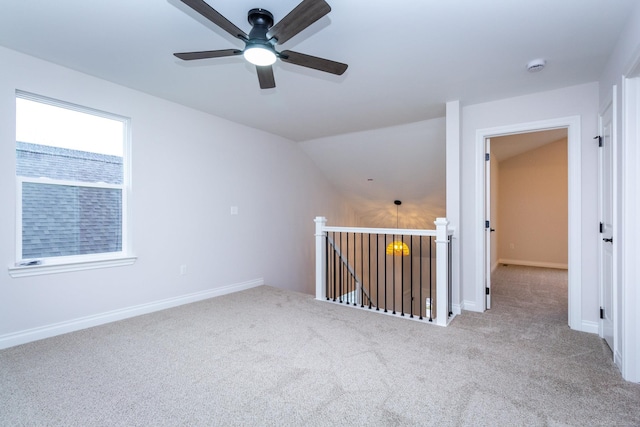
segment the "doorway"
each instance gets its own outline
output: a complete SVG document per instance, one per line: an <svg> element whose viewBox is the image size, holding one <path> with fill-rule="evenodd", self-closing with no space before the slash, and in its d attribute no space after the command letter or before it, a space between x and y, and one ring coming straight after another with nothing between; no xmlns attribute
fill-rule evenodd
<svg viewBox="0 0 640 427"><path fill-rule="evenodd" d="M568 316L567 323L573 329L582 330L581 295L581 232L582 228L581 211L581 145L580 116L575 116L569 117L476 130L476 215L478 227L476 231L476 297L478 301L485 301L485 310L487 286L490 282L490 269L486 268L488 264L487 259L491 252L485 246L487 232L485 194L486 181L485 172L485 144L488 139L509 135L564 128L567 132L568 186Z"/></svg>
<svg viewBox="0 0 640 427"><path fill-rule="evenodd" d="M554 129L500 136L487 139L486 148L489 155L486 165L486 213L490 226L485 235L487 255L487 280L489 289L493 275L499 264L503 270L505 265L549 268L561 270L553 274L545 274L544 270L528 269L530 275L539 270L541 280L548 276L565 276L568 265L568 185L567 128ZM491 308L491 291L487 294L486 309ZM567 301L566 286L561 300Z"/></svg>

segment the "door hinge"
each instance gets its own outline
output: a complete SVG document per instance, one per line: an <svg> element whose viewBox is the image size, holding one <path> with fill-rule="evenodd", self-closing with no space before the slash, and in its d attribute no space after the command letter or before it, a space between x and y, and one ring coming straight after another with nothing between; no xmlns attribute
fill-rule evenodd
<svg viewBox="0 0 640 427"><path fill-rule="evenodd" d="M485 228L488 228L486 229L490 228L490 221L486 220L488 221L485 221Z"/></svg>
<svg viewBox="0 0 640 427"><path fill-rule="evenodd" d="M601 221L599 224L599 232L602 233L603 233L603 224Z"/></svg>
<svg viewBox="0 0 640 427"><path fill-rule="evenodd" d="M486 287L486 295L490 295L490 288L488 287Z"/></svg>
<svg viewBox="0 0 640 427"><path fill-rule="evenodd" d="M490 153L485 153L485 161L489 161L490 159Z"/></svg>
<svg viewBox="0 0 640 427"><path fill-rule="evenodd" d="M599 136L597 136L592 139L597 139L598 141L598 147L602 147L603 145L602 141L602 137L598 135Z"/></svg>
<svg viewBox="0 0 640 427"><path fill-rule="evenodd" d="M604 308L601 307L600 310L600 319L604 319Z"/></svg>

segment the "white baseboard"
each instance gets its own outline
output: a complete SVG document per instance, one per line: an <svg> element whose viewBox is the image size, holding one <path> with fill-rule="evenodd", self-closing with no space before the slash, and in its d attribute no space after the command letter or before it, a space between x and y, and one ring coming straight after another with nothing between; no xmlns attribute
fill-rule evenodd
<svg viewBox="0 0 640 427"><path fill-rule="evenodd" d="M568 269L568 264L558 263L543 262L533 261L520 260L506 259L499 259L498 262L499 264L516 265L529 266L546 268L563 269Z"/></svg>
<svg viewBox="0 0 640 427"><path fill-rule="evenodd" d="M478 312L482 312L484 311L483 307L478 308L478 307L475 302L476 301L464 300L462 303L462 307L460 307L464 310Z"/></svg>
<svg viewBox="0 0 640 427"><path fill-rule="evenodd" d="M582 320L581 325L580 331L585 332L596 334L598 334L599 330L599 322L595 321L592 321Z"/></svg>
<svg viewBox="0 0 640 427"><path fill-rule="evenodd" d="M460 315L462 312L462 305L460 304L452 304L452 311L454 315Z"/></svg>
<svg viewBox="0 0 640 427"><path fill-rule="evenodd" d="M184 295L101 313L34 328L11 333L0 336L0 349L7 348L30 342L92 327L141 315L211 298L248 289L263 285L265 281L261 278L236 284L228 285Z"/></svg>

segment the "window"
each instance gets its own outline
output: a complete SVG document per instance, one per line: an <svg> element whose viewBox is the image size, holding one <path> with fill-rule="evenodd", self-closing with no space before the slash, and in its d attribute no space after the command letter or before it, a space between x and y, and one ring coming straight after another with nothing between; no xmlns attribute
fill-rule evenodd
<svg viewBox="0 0 640 427"><path fill-rule="evenodd" d="M128 252L127 230L128 150L128 119L119 116L18 91L16 95L16 139L17 221L16 268L12 269L14 273L24 270L44 270L38 267L55 266L58 272L61 265L76 265L63 271L100 266L101 262L127 258Z"/></svg>

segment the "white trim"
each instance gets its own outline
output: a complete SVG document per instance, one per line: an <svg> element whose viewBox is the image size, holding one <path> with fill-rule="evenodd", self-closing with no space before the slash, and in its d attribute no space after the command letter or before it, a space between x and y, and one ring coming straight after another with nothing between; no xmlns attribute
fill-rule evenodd
<svg viewBox="0 0 640 427"><path fill-rule="evenodd" d="M446 102L446 213L446 217L450 222L449 229L455 229L460 223L460 199L461 159L460 155L461 139L461 108L459 100ZM451 256L451 293L452 291L451 299L454 307L457 305L460 309L462 292L461 289L460 270L461 260L460 253L459 236L455 235L452 239Z"/></svg>
<svg viewBox="0 0 640 427"><path fill-rule="evenodd" d="M132 264L135 260L132 245L132 232L129 228L131 213L131 153L131 119L127 117L72 103L20 90L15 90L15 99L23 99L98 117L120 122L123 130L122 141L122 165L123 169L122 184L113 184L26 177L16 176L16 214L15 253L16 267L9 267L9 274L14 277L82 270L96 268L126 265ZM99 254L81 255L70 257L44 257L36 259L46 265L29 266L29 269L18 265L30 260L22 259L22 186L24 182L65 186L116 189L121 190L121 252L107 252Z"/></svg>
<svg viewBox="0 0 640 427"><path fill-rule="evenodd" d="M326 243L326 233L323 231L327 221L327 217L317 217L314 219L315 225L315 274L316 294L316 298L323 301L326 297L326 291L325 287L326 279L326 269L322 267L327 266L326 251L327 248Z"/></svg>
<svg viewBox="0 0 640 427"><path fill-rule="evenodd" d="M484 307L478 307L475 301L468 300L464 300L462 303L461 308L464 310L478 312L482 312L484 311Z"/></svg>
<svg viewBox="0 0 640 427"><path fill-rule="evenodd" d="M452 311L454 315L460 315L462 312L462 305L460 304L452 304Z"/></svg>
<svg viewBox="0 0 640 427"><path fill-rule="evenodd" d="M60 273L112 267L118 267L131 265L135 263L137 257L133 256L123 256L120 254L115 255L111 254L99 254L95 256L62 257L56 258L46 258L45 264L27 265L19 265L8 268L9 275L14 278Z"/></svg>
<svg viewBox="0 0 640 427"><path fill-rule="evenodd" d="M640 215L640 202L637 195L637 189L640 182L640 173L638 169L640 162L640 107L640 50L634 57L622 78L622 130L621 134L622 180L622 204L621 213L622 221L620 233L622 273L619 298L621 302L620 343L620 351L614 359L619 367L625 380L640 383L640 338L637 329L640 324L640 313L637 308L640 303L640 291L638 285L640 278L640 268L638 264L638 257L640 253L638 215Z"/></svg>
<svg viewBox="0 0 640 427"><path fill-rule="evenodd" d="M543 262L537 261L518 260L512 259L502 259L502 258L498 260L498 264L518 265L527 266L546 268L558 269L562 269L567 270L568 268L568 264L562 263Z"/></svg>
<svg viewBox="0 0 640 427"><path fill-rule="evenodd" d="M23 182L38 184L53 185L75 187L100 188L111 189L119 189L124 191L126 185L122 184L111 184L100 182L91 182L77 181L53 179L44 177L34 178L32 177L16 176L16 179L19 184L25 183Z"/></svg>
<svg viewBox="0 0 640 427"><path fill-rule="evenodd" d="M359 233L370 234L380 234L393 235L397 236L402 235L431 236L435 237L437 232L433 229L412 229L390 228L369 228L347 227L326 226L322 227L325 232ZM448 235L454 235L455 228L448 227Z"/></svg>
<svg viewBox="0 0 640 427"><path fill-rule="evenodd" d="M448 226L448 222L446 218L437 217L434 223L437 229L436 244L436 294L438 297L436 300L436 311L439 315L434 319L439 326L447 326L450 321L448 304L450 300L448 269L449 264L448 255L449 251Z"/></svg>
<svg viewBox="0 0 640 427"><path fill-rule="evenodd" d="M57 323L16 332L0 336L0 349L6 348L75 331L162 310L211 298L260 286L264 284L263 278L220 287L203 291L124 308Z"/></svg>
<svg viewBox="0 0 640 427"><path fill-rule="evenodd" d="M569 314L568 323L571 328L582 331L581 286L581 229L582 225L581 210L581 123L580 116L566 117L476 130L475 154L476 158L475 221L477 227L475 231L476 235L476 264L475 281L476 285L475 300L482 303L482 311L486 305L484 283L485 268L484 259L485 254L484 241L485 228L484 223L484 200L485 194L484 159L485 139L491 137L561 128L568 128L568 220L568 260L569 270L568 274Z"/></svg>
<svg viewBox="0 0 640 427"><path fill-rule="evenodd" d="M592 321L582 320L581 324L580 331L589 333L598 334L599 330L599 322L595 321ZM576 329L578 328L573 328Z"/></svg>

